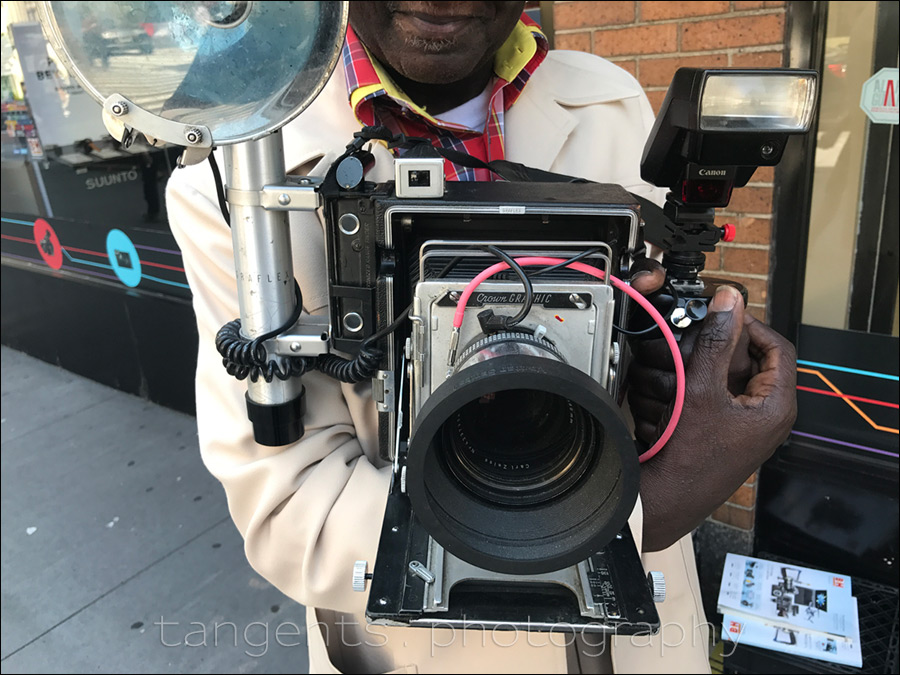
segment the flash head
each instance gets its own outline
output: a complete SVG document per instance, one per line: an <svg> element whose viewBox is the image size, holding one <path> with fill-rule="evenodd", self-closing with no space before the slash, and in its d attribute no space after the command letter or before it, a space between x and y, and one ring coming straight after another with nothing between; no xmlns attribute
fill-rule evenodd
<svg viewBox="0 0 900 675"><path fill-rule="evenodd" d="M303 111L323 89L339 58L347 23L348 2L102 2L98 1L64 2L41 2L42 22L54 49L85 90L104 107L104 121L110 133L120 141L128 137L127 129L135 129L155 141L196 148L207 148L256 140L277 130Z"/></svg>
<svg viewBox="0 0 900 675"><path fill-rule="evenodd" d="M817 72L809 70L785 69L708 69L682 68L676 72L644 150L641 162L641 176L648 182L683 194L685 181L700 178L726 179L734 187L744 186L758 166L773 166L780 162L789 135L807 133L814 115L817 95Z"/></svg>

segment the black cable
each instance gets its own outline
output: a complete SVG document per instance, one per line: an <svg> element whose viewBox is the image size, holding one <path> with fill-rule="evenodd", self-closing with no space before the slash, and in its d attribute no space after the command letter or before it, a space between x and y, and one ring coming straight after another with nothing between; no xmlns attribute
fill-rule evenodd
<svg viewBox="0 0 900 675"><path fill-rule="evenodd" d="M305 373L313 365L305 357L290 357L286 362L289 368L283 369L277 359L269 359L264 342L290 329L297 321L302 311L303 299L300 287L295 280L294 289L296 302L294 310L284 324L251 340L244 337L241 333L242 324L240 319L236 319L224 325L216 334L216 347L223 359L223 364L229 374L240 380L250 377L251 381L256 382L261 376L269 383L275 378L282 380Z"/></svg>
<svg viewBox="0 0 900 675"><path fill-rule="evenodd" d="M626 329L624 329L613 323L613 329L622 333L629 336L640 336L648 334L654 331L660 329L658 325L654 323L653 325L647 328L643 329L639 331L633 331Z"/></svg>
<svg viewBox="0 0 900 675"><path fill-rule="evenodd" d="M222 215L230 228L230 214L225 194L224 186L219 168L213 152L208 155L208 160L211 167L215 183L218 202Z"/></svg>
<svg viewBox="0 0 900 675"><path fill-rule="evenodd" d="M408 317L412 309L412 304L410 304L404 310L393 322L368 338L363 342L363 346L376 342L397 330ZM462 260L462 256L457 256L449 261L441 271L440 270L435 278L443 278L450 272L452 268Z"/></svg>
<svg viewBox="0 0 900 675"><path fill-rule="evenodd" d="M393 322L384 328L367 338L362 342L363 346L374 343L397 330L408 317L413 305L409 305Z"/></svg>
<svg viewBox="0 0 900 675"><path fill-rule="evenodd" d="M583 259L600 251L600 248L593 248L582 252L567 260L547 267L539 268L525 272L531 277L536 276L565 267L572 263L580 261Z"/></svg>
<svg viewBox="0 0 900 675"><path fill-rule="evenodd" d="M613 329L629 336L641 336L649 334L660 328L655 322L647 328L636 331L632 331L628 329L624 329L613 323ZM673 299L671 303L665 311L660 311L661 315L666 316L670 314L677 304L677 300Z"/></svg>
<svg viewBox="0 0 900 675"><path fill-rule="evenodd" d="M490 252L499 258L504 262L514 271L521 281L524 287L525 295L525 300L519 312L515 315L511 317L505 317L505 327L509 328L519 324L525 319L531 310L533 303L533 287L530 279L523 269L513 258L503 251L495 246L487 246L483 249Z"/></svg>

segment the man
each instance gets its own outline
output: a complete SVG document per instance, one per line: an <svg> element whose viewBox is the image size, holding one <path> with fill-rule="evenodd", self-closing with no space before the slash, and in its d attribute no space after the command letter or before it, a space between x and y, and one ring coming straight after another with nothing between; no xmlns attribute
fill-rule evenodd
<svg viewBox="0 0 900 675"><path fill-rule="evenodd" d="M744 314L736 292L725 290L716 296L689 363L687 401L680 426L664 450L642 469L642 500L630 520L648 569L664 570L671 594L658 609L667 628L653 639L616 638L611 649L549 636L374 627L364 624L365 595L351 592L350 571L356 559L374 560L391 470L377 459L377 423L368 385L342 385L316 372L305 376L308 406L305 437L293 445L273 449L254 444L244 405L244 385L226 376L214 347L215 331L238 314L230 235L216 204L215 189L206 166L177 171L168 187L169 212L193 291L200 338L197 385L198 426L203 460L227 491L231 515L245 539L247 557L258 572L309 609L310 668L314 672L586 672L706 671L706 638L689 532L742 483L785 437L792 421L792 355L789 344ZM426 137L487 160L505 158L539 168L620 185L658 200L659 192L640 181L639 158L654 116L639 86L628 73L594 56L569 52L547 52L545 38L521 17L523 2L353 2L343 60L318 100L283 131L288 171L322 175L361 124L380 124ZM328 303L323 235L320 222L310 214L291 214L295 272L309 313L326 312ZM671 398L669 364L650 347L635 374L641 389L632 402L640 435L652 435ZM729 367L743 329L750 346L742 355L748 370L735 397L728 391ZM372 181L391 178L390 153L376 144ZM633 281L644 293L660 285L659 269L650 269ZM491 179L447 162L449 179Z"/></svg>

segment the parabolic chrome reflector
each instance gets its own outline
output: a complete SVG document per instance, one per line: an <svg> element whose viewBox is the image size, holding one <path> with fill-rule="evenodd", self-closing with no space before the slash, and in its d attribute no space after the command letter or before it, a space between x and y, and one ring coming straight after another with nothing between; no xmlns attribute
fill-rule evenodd
<svg viewBox="0 0 900 675"><path fill-rule="evenodd" d="M326 83L339 57L347 22L347 2L307 1L205 2L43 2L44 22L54 46L85 89L101 103L115 92L150 113L183 124L207 126L216 144L228 144L256 139L283 126L309 105Z"/></svg>

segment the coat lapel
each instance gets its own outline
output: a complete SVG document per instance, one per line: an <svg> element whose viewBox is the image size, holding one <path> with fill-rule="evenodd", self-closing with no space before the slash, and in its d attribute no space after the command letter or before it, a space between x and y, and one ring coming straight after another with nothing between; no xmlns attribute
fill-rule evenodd
<svg viewBox="0 0 900 675"><path fill-rule="evenodd" d="M545 60L532 76L519 98L506 114L505 125L506 159L539 169L549 170L562 150L567 140L578 125L578 108L640 96L639 90L609 78L599 77L595 69L589 69L580 63L584 58L594 60L593 56L572 52L550 52ZM622 71L623 77L630 77Z"/></svg>

